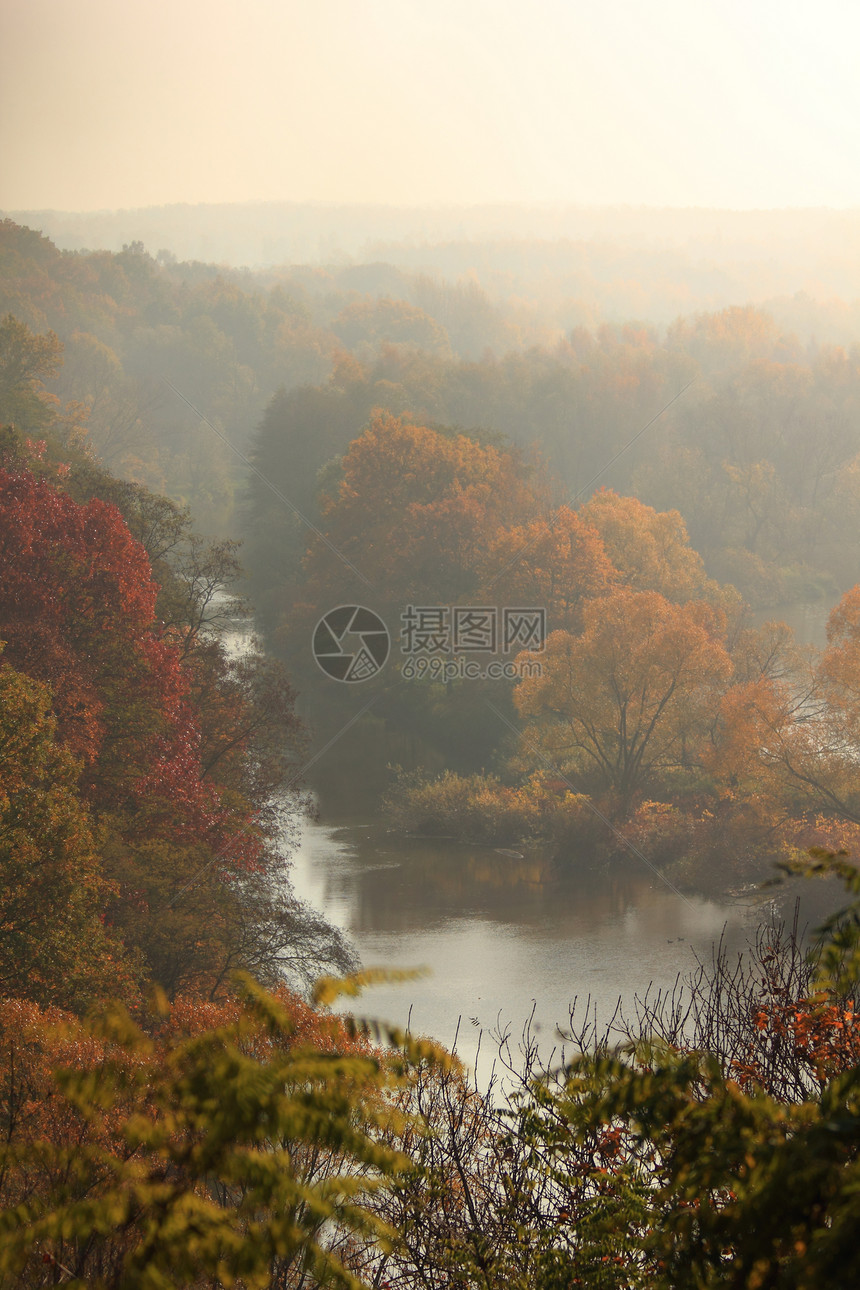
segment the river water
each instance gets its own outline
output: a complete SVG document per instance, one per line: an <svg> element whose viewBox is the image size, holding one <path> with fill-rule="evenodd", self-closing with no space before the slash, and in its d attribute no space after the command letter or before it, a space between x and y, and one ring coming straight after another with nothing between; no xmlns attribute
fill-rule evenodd
<svg viewBox="0 0 860 1290"><path fill-rule="evenodd" d="M648 989L671 989L680 976L696 968L695 954L710 959L712 946L722 936L731 952L744 950L759 921L768 916L771 901L756 891L719 901L673 891L641 863L608 868L581 864L561 878L546 861L443 840L403 839L371 824L307 824L294 861L293 880L297 893L350 935L365 966L428 969L426 976L400 984L375 987L366 993L358 1010L453 1045L466 1062L474 1064L482 1031L482 1052L495 1052L486 1032L508 1028L515 1042L532 1012L544 1057L557 1045L556 1027L567 1023L572 999L608 1018L621 995L628 1007Z"/></svg>
<svg viewBox="0 0 860 1290"><path fill-rule="evenodd" d="M437 1039L474 1066L479 1049L489 1062L496 1048L487 1036L508 1029L515 1043L530 1016L545 1058L558 1046L557 1027L567 1024L572 1001L608 1020L621 997L629 1014L645 991L670 990L703 959L708 962L720 937L732 955L746 950L759 924L776 914L791 918L796 898L803 896L803 920L813 927L840 902L840 890L795 882L768 893L752 889L717 899L672 889L656 871L634 857L622 866L595 865L584 856L555 867L537 851L525 855L441 839L412 839L396 836L352 806L334 822L306 823L293 858L292 882L297 894L347 933L366 966L425 969L427 974L406 983L373 987L353 1009ZM822 642L824 613L800 607L791 623L802 641ZM236 655L248 646L248 626L230 633L227 645Z"/></svg>

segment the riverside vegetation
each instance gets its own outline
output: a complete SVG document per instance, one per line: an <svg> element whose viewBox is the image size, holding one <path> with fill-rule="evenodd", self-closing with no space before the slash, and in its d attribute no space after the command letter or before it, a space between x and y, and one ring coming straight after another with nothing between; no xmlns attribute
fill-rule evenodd
<svg viewBox="0 0 860 1290"><path fill-rule="evenodd" d="M327 1010L337 995L368 985L344 939L290 892L288 839L299 814L307 738L284 667L257 650L231 660L214 631L239 572L235 543L198 538L180 504L108 473L97 457L98 407L50 392L61 370L61 341L9 315L0 326L0 917L0 1276L8 1286L257 1286L664 1287L854 1285L860 1274L855 1240L860 1057L858 908L853 902L807 959L795 931L772 925L737 965L720 954L673 995L597 1025L573 1013L563 1056L547 1070L527 1033L522 1051L500 1036L506 1081L480 1093L452 1055L427 1042ZM337 550L373 579L389 617L407 603L543 604L551 627L538 674L514 681L399 685L396 670L373 679L378 706L366 724L382 760L399 740L414 762L388 795L400 827L500 840L548 837L570 855L607 846L602 816L691 882L699 865L756 878L774 861L837 873L858 898L856 754L860 717L860 598L847 559L832 566L840 595L821 654L804 655L781 625L754 626L743 594L721 578L730 564L769 591L818 577L807 547L799 564L772 517L789 475L727 463L726 544L697 553L680 512L610 488L559 506L556 465L497 434L422 416L413 385L379 406L380 364L465 380L466 368L399 354L338 358L329 386L275 396L260 424L253 459L276 483L292 461L316 527L306 541L289 515L256 501L247 542L267 640L314 697L322 730L335 714L298 647L321 610L359 594ZM61 259L43 238L3 227L19 299L55 306L66 276L75 309L94 302L96 275L128 292L128 320L140 290L172 308L171 279L135 247L117 257ZM773 361L773 333L753 316L731 314L692 333L766 347ZM850 508L852 454L820 472ZM314 439L318 417L337 404L339 442ZM801 543L816 505L796 494L792 516ZM855 359L826 359L853 389ZM618 363L642 359L628 333ZM103 353L112 398L120 369ZM609 353L621 334L594 341Z"/></svg>

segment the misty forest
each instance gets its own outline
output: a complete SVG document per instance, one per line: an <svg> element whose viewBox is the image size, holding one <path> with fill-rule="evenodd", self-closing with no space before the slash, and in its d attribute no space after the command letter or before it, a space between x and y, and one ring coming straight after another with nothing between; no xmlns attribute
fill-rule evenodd
<svg viewBox="0 0 860 1290"><path fill-rule="evenodd" d="M504 236L478 207L450 221L385 207L171 206L108 214L14 213L0 229L0 1286L465 1288L850 1287L860 1282L860 776L860 277L856 215L834 211L582 210L532 223L511 208Z"/></svg>

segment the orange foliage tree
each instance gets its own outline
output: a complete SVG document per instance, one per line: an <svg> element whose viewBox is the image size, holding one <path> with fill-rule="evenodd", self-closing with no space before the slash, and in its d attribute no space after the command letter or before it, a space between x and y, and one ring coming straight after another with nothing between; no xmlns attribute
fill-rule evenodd
<svg viewBox="0 0 860 1290"><path fill-rule="evenodd" d="M322 586L334 605L363 586L346 562L350 562L388 602L453 603L477 590L491 544L500 528L535 514L537 504L518 454L459 435L450 435L409 423L406 419L377 411L364 432L352 442L342 464L342 479L323 505L325 543L318 536L311 539L306 563L316 599Z"/></svg>
<svg viewBox="0 0 860 1290"><path fill-rule="evenodd" d="M712 599L722 591L717 584L707 577L701 556L691 547L685 523L679 511L657 511L632 496L620 496L611 490L601 488L579 510L580 519L594 528L600 536L610 560L619 573L622 584L636 590L655 591L670 600L682 603L692 599Z"/></svg>
<svg viewBox="0 0 860 1290"><path fill-rule="evenodd" d="M525 524L508 524L496 537L486 564L485 581L497 599L509 605L532 605L546 608L547 622L554 628L575 631L581 630L584 607L589 600L605 595L621 577L608 555L600 534L584 515L563 504L550 518L538 517Z"/></svg>
<svg viewBox="0 0 860 1290"><path fill-rule="evenodd" d="M577 638L565 632L551 633L542 657L542 675L521 680L515 694L518 709L532 724L523 742L588 785L615 794L625 808L637 792L660 777L695 764L708 731L719 694L732 675L732 664L722 639L720 616L702 601L676 606L659 594L620 589L586 606L584 632Z"/></svg>
<svg viewBox="0 0 860 1290"><path fill-rule="evenodd" d="M782 685L782 704L773 705L762 727L758 744L760 761L769 775L778 777L785 795L793 795L800 810L827 813L860 825L860 796L857 789L856 759L860 733L860 586L847 591L828 619L826 648L801 667Z"/></svg>

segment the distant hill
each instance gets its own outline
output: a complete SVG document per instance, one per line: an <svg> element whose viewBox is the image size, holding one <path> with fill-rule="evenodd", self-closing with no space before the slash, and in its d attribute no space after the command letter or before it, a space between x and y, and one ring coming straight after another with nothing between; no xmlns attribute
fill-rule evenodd
<svg viewBox="0 0 860 1290"><path fill-rule="evenodd" d="M48 235L62 250L103 249L119 252L124 245L140 241L152 255L165 250L180 259L255 267L289 264L338 264L379 260L410 269L457 276L472 270L488 290L494 277L532 289L548 277L569 275L584 258L595 269L597 282L621 268L641 281L644 261L650 265L646 277L673 279L659 313L667 318L693 307L710 308L804 291L816 298L860 296L860 212L819 209L768 211L534 206L402 207L269 203L208 205L181 204L135 210L76 213L53 211L7 211L4 215ZM654 319L656 302L649 297L642 315Z"/></svg>

